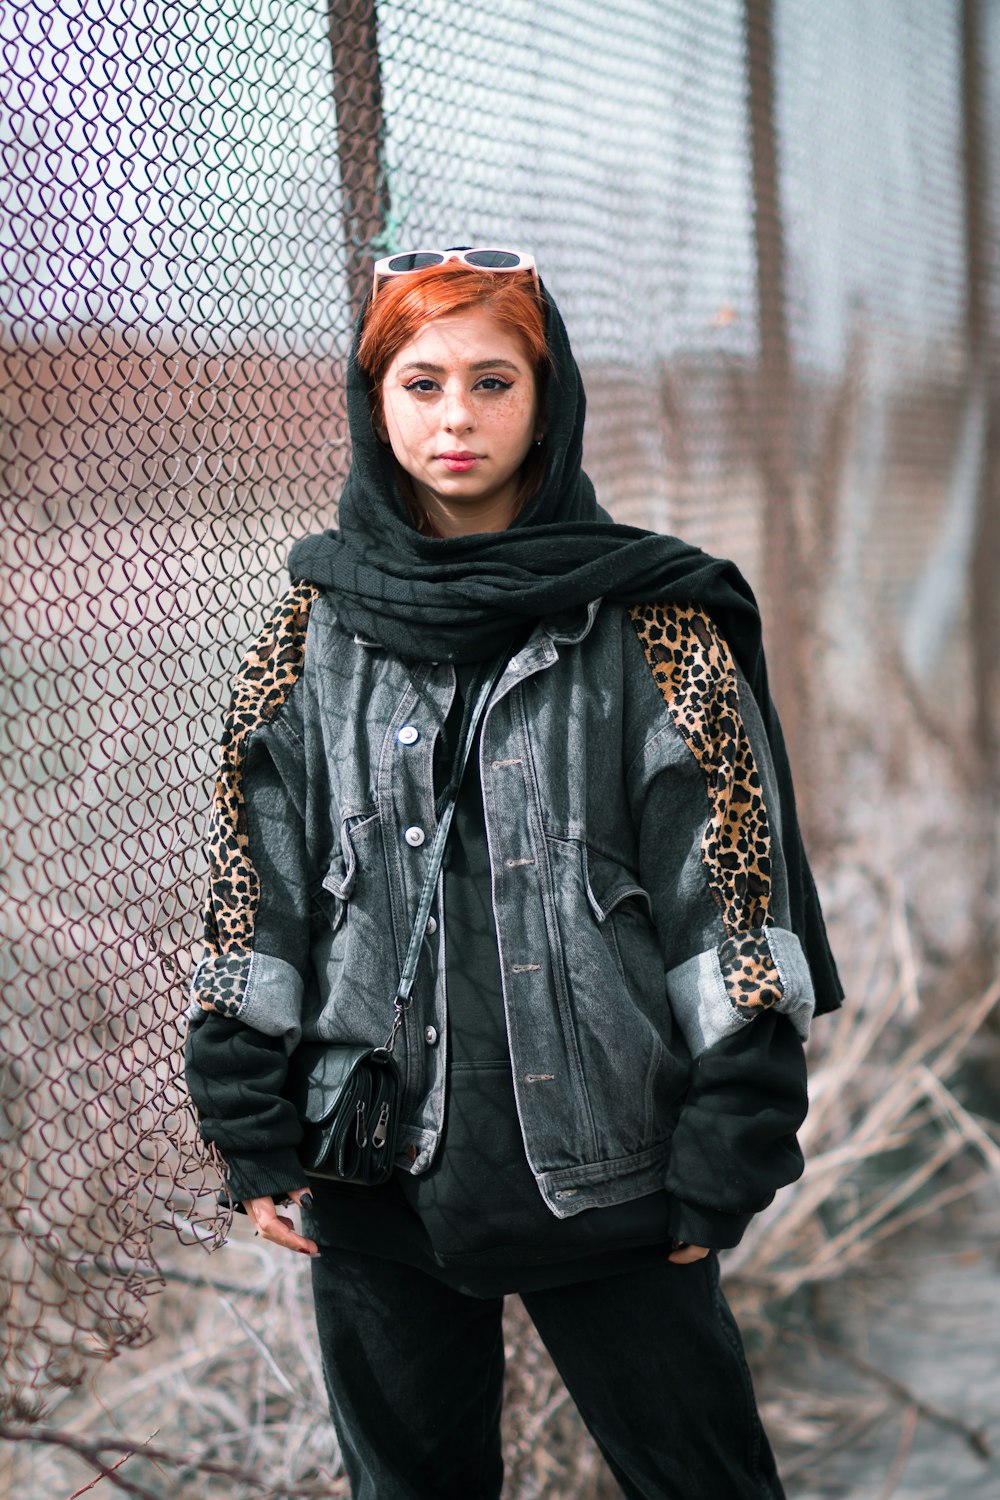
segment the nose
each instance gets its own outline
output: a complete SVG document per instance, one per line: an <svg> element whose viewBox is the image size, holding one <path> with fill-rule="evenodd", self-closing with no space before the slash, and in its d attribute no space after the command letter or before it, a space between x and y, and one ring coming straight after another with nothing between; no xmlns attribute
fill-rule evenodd
<svg viewBox="0 0 1000 1500"><path fill-rule="evenodd" d="M445 391L443 416L446 429L453 433L469 431L475 424L474 412L470 397L464 386L457 383L453 385L449 384Z"/></svg>

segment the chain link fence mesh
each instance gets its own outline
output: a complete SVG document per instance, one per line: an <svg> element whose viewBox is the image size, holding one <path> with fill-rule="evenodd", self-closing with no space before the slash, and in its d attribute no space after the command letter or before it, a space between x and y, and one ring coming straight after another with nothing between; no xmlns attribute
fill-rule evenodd
<svg viewBox="0 0 1000 1500"><path fill-rule="evenodd" d="M912 711L905 726L944 742L960 785L995 788L998 405L999 8L987 4L784 0L511 0L499 9L426 0L211 0L4 0L1 27L3 479L3 984L0 1406L19 1416L147 1332L145 1299L158 1286L152 1230L221 1234L214 1166L199 1148L180 1073L184 981L196 953L205 870L201 835L225 684L281 582L288 541L332 520L349 457L343 400L343 361L373 252L428 243L511 243L531 248L567 319L591 398L587 466L617 519L675 532L738 560L764 598L774 676L819 852L837 842L827 820L854 774L832 727L852 724L865 745L883 743L887 661ZM938 941L959 949L979 908L970 900ZM994 847L980 825L969 880L983 886Z"/></svg>

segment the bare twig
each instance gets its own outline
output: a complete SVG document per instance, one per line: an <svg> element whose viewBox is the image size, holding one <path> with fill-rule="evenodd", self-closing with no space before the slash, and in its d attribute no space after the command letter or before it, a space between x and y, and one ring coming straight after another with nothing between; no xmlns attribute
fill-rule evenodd
<svg viewBox="0 0 1000 1500"><path fill-rule="evenodd" d="M69 1500L79 1500L79 1497L94 1489L106 1476L99 1473L96 1477L70 1495ZM133 1453L127 1453L110 1467L112 1473L118 1471L130 1458L136 1455ZM159 1429L156 1429L145 1442L149 1443L157 1434Z"/></svg>
<svg viewBox="0 0 1000 1500"><path fill-rule="evenodd" d="M221 1299L246 1337L253 1345L279 1382L289 1395L295 1397L297 1393L294 1385L279 1364L265 1342L251 1325L242 1316L232 1301L228 1296L222 1295Z"/></svg>
<svg viewBox="0 0 1000 1500"><path fill-rule="evenodd" d="M324 1481L293 1483L283 1480L279 1486L241 1467L192 1458L170 1451L128 1441L102 1437L88 1441L58 1430L0 1422L0 1440L51 1445L71 1452L97 1472L98 1478L107 1478L119 1489L138 1500L160 1500L152 1492L118 1472L120 1465L109 1466L100 1455L107 1453L123 1453L125 1459L138 1455L187 1471L218 1477L255 1488L267 1500L343 1500L345 1492L343 1484L335 1480L328 1483Z"/></svg>
<svg viewBox="0 0 1000 1500"><path fill-rule="evenodd" d="M890 1500L897 1490L909 1459L919 1419L919 1413L916 1407L911 1405L904 1410L899 1444L890 1470L883 1487L876 1500Z"/></svg>
<svg viewBox="0 0 1000 1500"><path fill-rule="evenodd" d="M827 1352L879 1384L902 1404L936 1425L960 1436L980 1459L988 1462L993 1455L991 1446L983 1431L921 1398L904 1382L842 1345L824 1339L817 1335L783 1325L777 1325L780 1337L808 1343Z"/></svg>
<svg viewBox="0 0 1000 1500"><path fill-rule="evenodd" d="M880 1407L874 1414L864 1414L839 1428L821 1448L812 1447L808 1452L795 1459L783 1461L781 1468L782 1478L786 1480L812 1469L835 1453L855 1445L860 1438L880 1421L885 1414L885 1408Z"/></svg>

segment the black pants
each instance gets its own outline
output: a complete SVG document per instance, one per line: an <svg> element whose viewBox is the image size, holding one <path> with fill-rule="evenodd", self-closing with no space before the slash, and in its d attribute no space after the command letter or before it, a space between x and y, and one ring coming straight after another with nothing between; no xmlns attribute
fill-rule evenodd
<svg viewBox="0 0 1000 1500"><path fill-rule="evenodd" d="M660 1263L634 1272L523 1294L521 1298L592 1435L629 1500L784 1500L771 1449L760 1425L739 1332L719 1287L715 1254L689 1266ZM499 1431L503 1378L502 1300L464 1296L414 1268L326 1247L312 1263L317 1321L331 1410L355 1500L498 1500L503 1478Z"/></svg>

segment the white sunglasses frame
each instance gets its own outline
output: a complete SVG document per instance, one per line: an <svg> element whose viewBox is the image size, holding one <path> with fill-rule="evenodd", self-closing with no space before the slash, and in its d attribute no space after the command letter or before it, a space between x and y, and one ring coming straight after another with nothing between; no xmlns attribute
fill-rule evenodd
<svg viewBox="0 0 1000 1500"><path fill-rule="evenodd" d="M535 261L532 255L512 246L476 245L460 248L421 247L411 250L397 251L376 261L373 268L372 300L378 295L380 279L387 280L396 277L414 274L419 270L431 269L435 267L420 267L403 270L394 270L390 263L402 255L414 255L433 254L442 256L441 265L453 260L488 274L508 274L527 271L532 275L536 289L540 293L540 284ZM469 254L495 251L519 256L519 263L515 266L484 266L470 263L466 258Z"/></svg>

